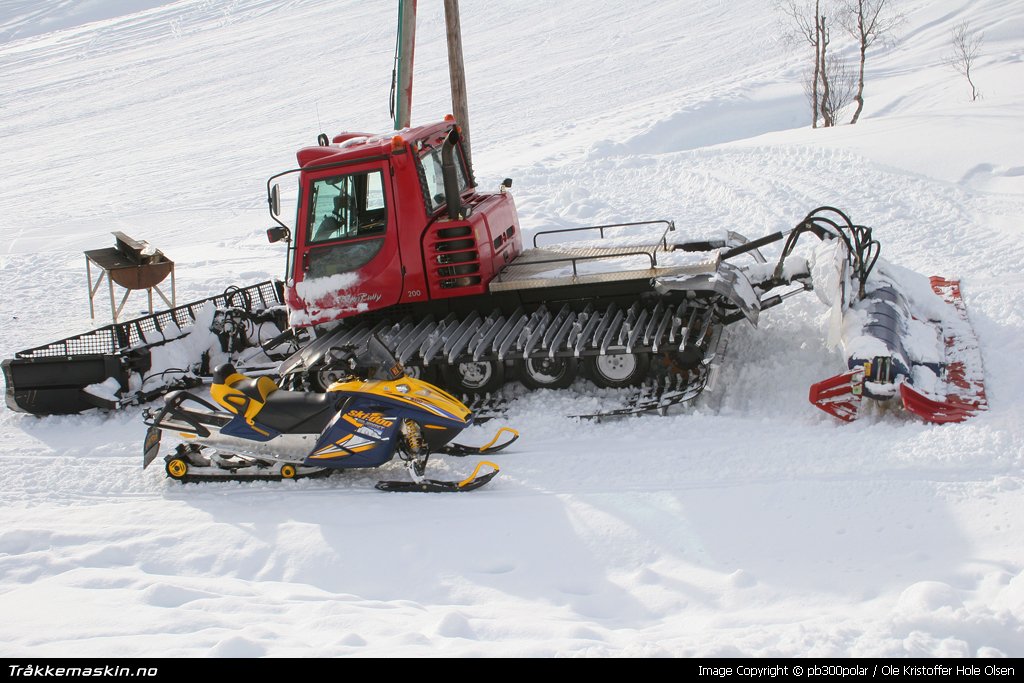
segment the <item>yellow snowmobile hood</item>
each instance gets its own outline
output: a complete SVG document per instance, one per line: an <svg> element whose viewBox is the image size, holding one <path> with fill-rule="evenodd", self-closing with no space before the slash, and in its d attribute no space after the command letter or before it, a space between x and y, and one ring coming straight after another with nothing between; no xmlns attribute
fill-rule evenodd
<svg viewBox="0 0 1024 683"><path fill-rule="evenodd" d="M406 376L396 380L372 380L352 379L336 382L327 388L327 392L339 392L369 394L384 397L388 399L413 406L442 418L466 423L471 411L460 400L433 385L415 378Z"/></svg>

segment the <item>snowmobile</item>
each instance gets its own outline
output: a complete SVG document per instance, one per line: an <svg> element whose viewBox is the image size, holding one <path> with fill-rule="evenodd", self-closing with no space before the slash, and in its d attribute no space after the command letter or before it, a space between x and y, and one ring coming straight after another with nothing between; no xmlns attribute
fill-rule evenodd
<svg viewBox="0 0 1024 683"><path fill-rule="evenodd" d="M491 454L503 450L519 437L515 430L502 426L489 443L476 448L451 441L474 420L471 411L455 397L424 381L410 376L377 335L370 335L360 347L348 345L331 349L336 361L348 367L350 374L331 385L325 393L281 390L270 376L245 377L229 363L216 368L210 394L219 407L186 390L169 393L160 412L144 411L148 429L144 445L143 468L148 467L158 456L163 432L173 432L185 440L164 458L166 475L181 482L294 479L328 474L335 469L375 468L392 460L396 453L407 465L411 481L378 481L376 488L386 491L458 492L481 488L499 472L497 464L481 460L468 477L456 482L426 478L425 471L431 453L459 456ZM483 466L491 470L480 475Z"/></svg>

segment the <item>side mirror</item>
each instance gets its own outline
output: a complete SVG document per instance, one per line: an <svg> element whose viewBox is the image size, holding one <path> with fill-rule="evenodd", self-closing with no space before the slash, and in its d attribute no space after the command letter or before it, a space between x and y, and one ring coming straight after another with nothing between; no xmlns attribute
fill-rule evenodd
<svg viewBox="0 0 1024 683"><path fill-rule="evenodd" d="M269 228L266 232L269 243L275 243L282 240L287 240L290 238L290 234L287 228L277 226Z"/></svg>
<svg viewBox="0 0 1024 683"><path fill-rule="evenodd" d="M513 182L511 178L505 178L500 185L499 189L502 194L508 191L512 186Z"/></svg>
<svg viewBox="0 0 1024 683"><path fill-rule="evenodd" d="M280 192L279 185L275 183L270 189L268 200L271 215L278 218L280 214Z"/></svg>

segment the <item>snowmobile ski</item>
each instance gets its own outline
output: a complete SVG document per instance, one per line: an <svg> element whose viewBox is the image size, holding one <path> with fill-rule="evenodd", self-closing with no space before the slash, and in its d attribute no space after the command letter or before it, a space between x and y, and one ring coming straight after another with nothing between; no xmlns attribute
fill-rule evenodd
<svg viewBox="0 0 1024 683"><path fill-rule="evenodd" d="M447 455L459 457L474 455L493 454L503 450L516 441L519 437L518 431L508 427L500 427L492 440L482 446L468 446L463 444L453 443L444 446L436 452ZM509 434L510 438L500 443L497 443L503 434Z"/></svg>
<svg viewBox="0 0 1024 683"><path fill-rule="evenodd" d="M380 481L375 485L378 490L389 492L430 492L434 493L455 492L463 492L478 489L490 482L499 472L499 467L494 463L487 461L479 461L469 477L461 481L448 481L424 478L417 481ZM479 475L480 468L485 465L490 466L493 470L485 474Z"/></svg>

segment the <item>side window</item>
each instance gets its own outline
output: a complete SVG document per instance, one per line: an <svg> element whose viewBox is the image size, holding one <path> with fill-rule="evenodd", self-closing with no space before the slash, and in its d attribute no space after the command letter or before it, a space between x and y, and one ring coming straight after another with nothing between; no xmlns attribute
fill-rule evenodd
<svg viewBox="0 0 1024 683"><path fill-rule="evenodd" d="M430 200L429 212L431 213L445 204L445 196L441 155L440 149L433 149L424 154L420 160L423 171L427 194ZM467 188L467 182L462 162L460 156L456 153L456 170L460 192Z"/></svg>
<svg viewBox="0 0 1024 683"><path fill-rule="evenodd" d="M380 172L376 172L368 175L367 182L366 209L369 212L380 210L381 212L385 207L382 183L382 177Z"/></svg>
<svg viewBox="0 0 1024 683"><path fill-rule="evenodd" d="M382 171L367 172L335 176L314 181L310 187L310 213L307 225L307 243L311 244L381 235L385 232L387 216L383 186Z"/></svg>
<svg viewBox="0 0 1024 683"><path fill-rule="evenodd" d="M439 152L431 152L426 154L421 158L421 162L424 173L424 178L426 185L427 194L430 201L429 212L431 213L445 203L444 194L443 178Z"/></svg>

